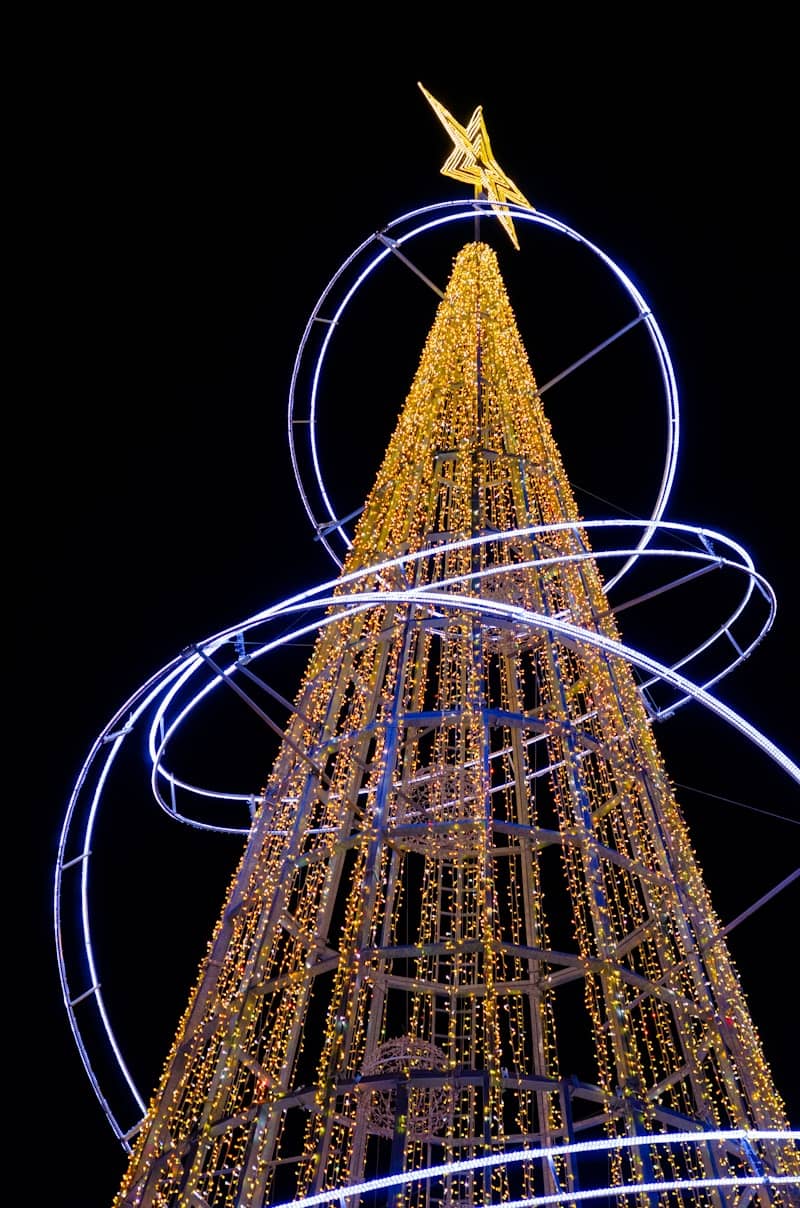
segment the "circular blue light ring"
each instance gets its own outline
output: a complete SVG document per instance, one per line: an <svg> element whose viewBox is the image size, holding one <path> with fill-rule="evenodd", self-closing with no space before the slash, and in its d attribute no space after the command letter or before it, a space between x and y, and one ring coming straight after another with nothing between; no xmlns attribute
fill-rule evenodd
<svg viewBox="0 0 800 1208"><path fill-rule="evenodd" d="M392 1188L413 1185L432 1179L440 1180L464 1173L514 1165L523 1162L550 1162L583 1154L609 1154L623 1149L691 1145L704 1149L713 1143L740 1146L744 1153L752 1152L752 1143L759 1140L771 1143L785 1142L793 1146L800 1137L800 1132L793 1130L737 1130L698 1131L611 1137L488 1154L375 1178L317 1193L275 1206L275 1208L310 1208L331 1203L343 1204L345 1200ZM510 1201L502 1201L502 1208L523 1208L536 1205L568 1203L594 1199L609 1192L639 1196L649 1193L659 1195L665 1190L764 1185L768 1189L774 1185L798 1187L797 1176L770 1175L758 1168L739 1175L668 1180L649 1183L640 1182L578 1191L574 1189Z"/></svg>
<svg viewBox="0 0 800 1208"><path fill-rule="evenodd" d="M151 786L154 797L163 810L178 821L212 830L226 829L201 822L177 811L173 794L176 789L198 797L220 801L253 803L252 796L202 787L186 781L167 768L164 758L166 750L190 715L210 692L221 685L226 677L235 674L238 665L235 660L222 670L222 675L206 685L167 722L168 699L163 702L150 727L151 740L149 744L153 770ZM697 551L649 549L641 552L648 557L680 557L704 562L738 571L746 570L762 587L765 597L774 603L774 596L768 582L751 569L718 556ZM722 680L737 665L749 657L768 631L774 611L774 607L759 634L746 646L737 648L737 657L724 668L698 686L706 691ZM672 671L684 668L696 657L707 650L717 639L730 634L731 617L708 639L670 666ZM545 566L596 558L597 554L585 553L518 563L504 569L522 570L529 566ZM249 662L254 661L270 653L288 640L295 640L317 629L317 623L312 623L307 627L250 653ZM426 594L445 588L464 578L474 579L489 575L500 577L497 566L483 571L460 576L455 580L437 581L419 589ZM653 714L653 721L670 717L694 698L688 694L684 694ZM625 558L632 554L631 548L604 551L601 557ZM653 674L638 686L642 692L663 680L663 676ZM156 782L159 777L169 786L170 798L165 798ZM742 613L739 607L732 616L736 618ZM236 833L246 833L246 829L236 827ZM725 650L735 649L731 642Z"/></svg>
<svg viewBox="0 0 800 1208"><path fill-rule="evenodd" d="M168 783L171 794L176 788L192 795L221 802L254 804L251 795L206 788L187 782L168 769L162 756L189 716L214 689L236 671L237 661L231 662L219 675L200 689L186 704L176 704L177 714L168 719L169 710L194 674L204 668L204 660L196 654L185 661L182 671L174 672L149 725L148 749L152 767L151 789L161 808L173 819L204 829L245 833L242 827L215 826L178 812L172 795L168 801L159 790L158 777ZM743 648L731 641L725 646L726 652L737 651L736 657L699 687L707 691L747 658L768 632L775 614L775 598L771 586L757 573L747 552L730 538L686 525L661 522L658 527L663 530L675 530L727 545L743 559L740 563L715 553L680 549L646 549L647 557L682 558L747 573L747 585L741 602L706 640L671 665L672 672L685 667L720 638L729 637L732 625L741 615L757 583L770 609L759 633ZM331 591L346 583L379 576L393 567L431 556L429 551L419 551L414 554L403 554L305 591L292 598L304 607L314 604L314 597L324 590ZM630 547L566 555L492 567L468 577L496 576L526 568L604 558L625 559L634 551ZM207 654L224 645L232 634L240 635L284 614L292 601L286 601L208 639ZM564 521L555 525L533 526L498 536L490 534L437 546L437 552L461 549L491 540L510 539L578 527ZM582 527L609 528L644 527L646 521L585 521ZM288 635L249 653L248 662L258 659L290 641ZM686 693L654 716L654 721L670 715L693 698ZM436 581L417 590L427 593L447 587L459 580ZM639 687L646 690L664 677L653 675ZM319 628L314 621L304 632L290 635L292 641Z"/></svg>
<svg viewBox="0 0 800 1208"><path fill-rule="evenodd" d="M322 475L316 438L317 397L323 362L335 329L348 305L368 277L393 251L384 245L361 271L336 307L330 319L322 319L320 313L338 282L361 255L385 234L426 214L448 212L441 216L397 235L392 242L395 248L422 234L455 221L475 218L476 210L495 218L490 203L477 200L469 203L462 201L443 203L418 209L400 217L364 241L343 263L326 286L310 316L299 345L290 383L287 426L292 466L302 502L321 543L338 566L343 564L327 539L327 532L337 532L346 549L350 548L351 542L331 503ZM508 209L515 219L530 222L568 236L588 249L610 269L634 303L639 316L645 323L656 354L664 386L667 415L667 444L661 484L651 517L652 522L658 521L664 514L675 477L679 445L679 413L677 385L664 338L644 297L627 275L604 251L559 220L538 211L509 205ZM295 420L295 393L301 365L312 330L321 322L326 329L313 371L308 420ZM327 520L319 522L303 482L294 441L294 429L296 422L308 427L312 464L318 490L327 514ZM636 559L632 558L606 587L610 589L624 575ZM638 549L643 549L651 539L652 531L646 528Z"/></svg>
<svg viewBox="0 0 800 1208"><path fill-rule="evenodd" d="M758 634L744 647L730 641L724 646L729 655L735 650L736 654L722 669L698 686L706 690L718 683L749 656L770 629L775 615L775 595L769 583L755 570L752 560L743 547L724 535L677 523L659 522L659 530L674 530L730 547L742 560L737 562L713 552L682 549L648 549L642 552L648 557L680 558L746 573L745 591L738 605L706 640L671 664L672 672L684 668L721 638L730 638L732 626L741 617L757 583L768 606L768 613ZM192 661L162 700L150 726L148 749L153 768L152 793L166 813L190 825L201 825L195 820L177 813L172 798L168 802L159 792L157 777L162 777L170 786L200 796L228 801L251 802L253 798L242 794L230 794L190 784L168 771L162 756L184 721L201 700L236 670L237 662L231 662L220 677L207 684L168 722L168 708L200 663ZM579 527L600 529L641 528L650 523L645 521L598 520L585 522L580 527L564 521L553 525L540 525L499 535L487 534L437 546L437 553L473 547L488 541L515 540L535 534L549 534ZM489 576L498 577L513 570L608 558L625 559L635 552L634 547L556 556L505 565L497 565L467 576L471 579ZM388 570L401 564L405 565L430 556L430 550L397 556L305 591L292 599L311 606L320 591L331 591L345 583L379 577ZM241 634L282 614L292 601L287 602L257 615L225 632ZM654 721L670 715L693 699L685 694L654 715ZM248 662L259 658L284 644L289 639L279 639L250 652ZM452 579L430 583L418 589L424 592L441 590L459 580ZM639 686L644 690L663 680L661 676L654 675ZM303 634L293 633L292 641L318 627L314 622ZM216 635L217 644L226 639Z"/></svg>
<svg viewBox="0 0 800 1208"><path fill-rule="evenodd" d="M407 588L401 591L384 591L334 595L313 601L316 606L337 611L276 641L276 646L316 629L338 622L347 616L360 612L373 605L414 603L427 605L433 603L444 609L461 609L497 619L553 631L575 642L591 645L612 656L619 657L664 680L706 707L749 739L800 784L800 770L779 747L733 710L679 673L625 644L558 618L504 602L422 589ZM308 602L284 609L282 613L307 610Z"/></svg>

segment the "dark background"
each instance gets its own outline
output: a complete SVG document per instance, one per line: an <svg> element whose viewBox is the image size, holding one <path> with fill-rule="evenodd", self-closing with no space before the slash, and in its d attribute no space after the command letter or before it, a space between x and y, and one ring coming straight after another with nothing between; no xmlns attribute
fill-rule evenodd
<svg viewBox="0 0 800 1208"><path fill-rule="evenodd" d="M650 303L672 353L681 401L682 453L669 517L722 530L745 546L778 595L778 617L765 641L717 694L797 760L796 365L794 126L788 31L768 20L701 35L689 21L622 18L587 29L568 13L558 29L512 8L474 30L461 10L446 10L461 32L434 48L425 19L412 26L296 19L271 29L229 21L218 28L52 28L25 46L26 75L11 117L21 151L14 191L21 201L15 243L23 266L13 326L22 370L12 390L17 426L7 444L14 585L22 585L13 643L21 668L22 802L32 859L33 914L20 1010L22 1099L36 1124L35 1202L109 1206L124 1170L124 1156L85 1077L60 1000L52 920L53 865L69 793L92 740L135 688L187 645L333 573L297 498L286 441L287 396L295 353L312 306L345 257L373 232L414 207L470 194L438 172L451 145L416 84L420 79L463 125L481 103L496 159L535 207L579 231L624 267ZM129 858L111 873L117 891L94 904L103 938L105 995L145 1097L160 1070L241 843L151 828L155 806L142 799L140 817L113 822ZM721 920L732 920L798 868L798 784L693 705L656 730ZM371 313L344 340L325 400L325 467L342 512L361 501L412 377L436 299L394 265L386 276L402 301ZM630 388L621 351L584 411L550 415L586 514L635 513L655 497L662 402ZM796 1053L797 880L730 933L730 946L794 1127L800 1127L800 1074ZM591 294L573 295L529 233L519 226L521 252L491 231L526 346L541 383L579 348ZM662 622L680 632L680 608Z"/></svg>

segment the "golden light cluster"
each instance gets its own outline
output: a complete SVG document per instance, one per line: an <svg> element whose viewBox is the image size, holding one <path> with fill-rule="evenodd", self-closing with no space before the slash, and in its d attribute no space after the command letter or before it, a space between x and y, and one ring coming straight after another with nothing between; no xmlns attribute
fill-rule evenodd
<svg viewBox="0 0 800 1208"><path fill-rule="evenodd" d="M124 1203L139 1204L135 1187L182 1191L217 1208L278 1202L368 1178L395 1157L406 1170L570 1138L575 1126L612 1135L665 1131L676 1113L721 1127L780 1126L783 1115L678 807L629 664L592 644L560 638L545 619L565 616L587 633L617 637L596 563L568 558L590 549L491 248L478 241L460 251L396 428L358 525L344 573L365 572L348 593L393 590L394 597L359 611L334 604L313 651L246 848L132 1160ZM573 1177L566 1158L544 1175L536 1165L450 1173L441 1202L479 1204L537 1194ZM645 1161L619 1148L614 1177L671 1179L709 1160L690 1148ZM521 629L481 612L490 599L505 599L545 620ZM432 605L402 599L403 582L426 589L447 582ZM368 569L389 555L422 553L390 576ZM577 1065L596 1098L570 1099L569 1079ZM401 1203L422 1208L425 1186L403 1192ZM507 540L510 531L563 525ZM722 1149L713 1158L721 1167L734 1159ZM562 997L579 989L567 1016Z"/></svg>

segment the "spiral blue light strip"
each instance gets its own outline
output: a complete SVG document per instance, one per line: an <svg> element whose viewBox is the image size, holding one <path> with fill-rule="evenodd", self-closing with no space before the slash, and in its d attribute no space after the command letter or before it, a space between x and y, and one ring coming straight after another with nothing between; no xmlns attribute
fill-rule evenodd
<svg viewBox="0 0 800 1208"><path fill-rule="evenodd" d="M311 1208L315 1205L337 1202L344 1205L348 1199L368 1193L495 1167L591 1153L604 1153L636 1147L663 1147L669 1145L750 1142L757 1140L792 1142L800 1139L800 1132L791 1130L711 1130L691 1132L618 1137L486 1155L374 1179L278 1204L273 1208ZM571 1190L511 1201L502 1201L502 1208L521 1208L526 1205L540 1205L586 1200L608 1195L637 1194L676 1189L694 1189L699 1187L748 1186L798 1186L798 1179L792 1176L765 1176L755 1172L747 1176L663 1181L630 1184L579 1191Z"/></svg>
<svg viewBox="0 0 800 1208"><path fill-rule="evenodd" d="M746 585L739 604L706 640L668 667L628 646L564 621L515 606L444 591L459 580L439 581L415 590L341 594L342 587L371 575L379 580L391 568L430 556L430 551L406 554L306 590L204 639L166 664L127 699L92 745L70 796L59 842L54 889L54 918L59 975L71 1030L89 1081L114 1132L125 1148L139 1126L124 1130L102 1089L76 1017L76 1006L90 999L94 1005L114 1062L141 1115L146 1109L111 1027L92 944L88 873L97 819L114 766L128 736L147 720L151 791L170 818L203 830L243 835L249 827L210 824L181 814L160 792L160 783L226 805L254 804L250 796L190 785L169 771L163 761L167 745L205 699L237 670L238 660L227 665L185 701L182 696L217 651L260 626L308 610L335 609L331 615L300 626L247 652L249 662L366 608L392 603L471 611L498 622L544 628L626 659L651 677L641 687L665 682L678 692L670 707L654 715L659 720L693 699L739 731L799 784L800 768L767 737L707 691L750 655L771 627L775 613L775 594L742 547L720 533L690 525L670 524L662 519L674 481L679 443L679 412L674 374L663 338L647 303L625 273L604 252L562 222L540 212L508 204L513 216L570 237L602 260L632 299L655 350L664 384L667 415L667 447L661 483L650 520L596 520L537 526L437 546L437 553L561 529L642 528L642 537L636 545L523 563L532 567L587 558L623 560L621 569L604 585L609 592L643 555L690 559L744 573ZM334 331L358 289L394 249L424 233L482 212L493 218L488 202L444 203L411 211L362 243L331 279L308 320L294 365L289 396L288 429L291 461L302 503L324 547L338 567L343 564L326 537L335 531L347 550L352 544L332 505L322 477L316 440L317 400L323 363ZM404 1180L381 1180L298 1201L294 1205L343 1200L361 1191L479 1166L634 1144L766 1138L796 1140L798 1133L701 1133L668 1137L628 1138L501 1155L415 1173ZM679 672L731 630L758 588L768 613L754 638L727 665L700 685ZM89 986L73 996L62 943L62 900L64 872L77 869L82 948L89 974ZM308 420L294 416L296 387L312 332L319 324L328 325L313 371ZM319 524L302 479L294 438L295 424L308 425L312 466L328 520ZM389 231L397 236L372 257L326 321L320 314L346 272ZM703 550L648 548L656 534L667 530L701 540ZM505 1208L591 1198L608 1192L604 1190L519 1200ZM738 1180L707 1180L703 1186L752 1185L757 1177ZM651 1187L638 1184L613 1191L640 1195ZM77 854L66 857L73 835L78 834ZM736 558L712 552L713 544L720 543ZM658 1183L651 1188L657 1192L686 1185Z"/></svg>
<svg viewBox="0 0 800 1208"><path fill-rule="evenodd" d="M259 658L354 613L391 602L473 611L485 617L548 629L626 659L654 677L675 686L686 698L698 701L734 727L772 759L786 773L800 784L800 767L750 723L680 673L623 644L560 619L534 613L515 605L442 591L437 583L419 589L333 594L334 590L367 576L376 576L397 565L431 555L426 551L400 556L304 591L213 636L165 666L125 703L96 741L82 769L71 798L59 846L54 906L60 971L65 1003L74 1037L92 1085L118 1137L125 1135L98 1084L73 1008L88 996L93 996L114 1060L142 1113L145 1103L134 1083L113 1032L103 998L92 944L89 905L89 868L94 828L111 770L126 738L152 709L148 740L152 791L161 806L172 819L202 829L225 833L247 833L241 826L214 826L180 814L158 791L158 777L165 777L176 787L227 802L250 800L239 794L199 789L175 778L160 764L164 748L203 699L237 669L234 661L197 691L167 726L168 709L192 678L207 665L203 655L212 655L227 646L231 638L262 623L313 609L337 611L284 633L253 651L249 658ZM80 894L84 952L90 972L90 988L76 999L71 996L60 938L61 922L60 897L63 870L80 863ZM90 799L78 857L65 860L68 840L90 769L97 760L101 767ZM745 551L720 534L681 525L679 529L729 544L743 556L743 565L725 560L737 570L745 570L758 582L771 602L775 599L766 581L756 574ZM555 526L533 526L502 535L507 540ZM488 540L485 536L452 544L454 549ZM608 527L619 522L595 521L582 526ZM606 551L610 556L627 557L631 550ZM648 550L648 555L669 552Z"/></svg>
<svg viewBox="0 0 800 1208"><path fill-rule="evenodd" d="M774 592L765 579L757 573L748 554L738 544L719 533L662 522L656 527L696 536L701 535L712 544L726 544L740 556L741 563L707 551L649 549L643 552L649 557L686 558L747 573L747 586L740 604L709 638L668 668L627 645L618 647L628 659L651 674L641 687L645 689L657 682L667 682L683 692L658 718L669 715L719 681L751 654L770 628L775 612ZM219 648L232 634L246 632L260 624L310 607L325 608L351 599L353 607L380 602L429 599L458 580L440 581L399 593L357 594L349 598L339 594L320 597L320 592L332 592L346 584L369 578L378 579L392 568L430 557L430 550L395 557L305 591L210 639L209 653ZM170 785L207 797L232 800L237 796L195 787L169 773L161 760L164 750L199 703L237 669L238 661L231 662L218 677L199 690L167 725L167 711L193 674L203 669L203 658L197 657L189 660L183 674L176 679L153 716L148 743L153 772L153 791L163 808L175 817L174 805L165 801L158 791L156 776L162 776ZM737 657L708 681L697 686L684 677L676 678L677 670L708 649L717 638L730 634L731 623L740 617L756 583L770 608L759 634L746 646L737 649ZM531 560L468 575L472 580L490 573L498 575L532 566L539 567L594 558L628 558L634 551L631 547ZM292 641L308 635L339 617L309 624L249 651L248 662L259 658ZM502 534L503 541L578 527L566 522L553 525L532 526ZM566 633L565 623L533 612L513 619L538 628L547 627ZM489 534L437 546L438 554L499 540L497 535ZM475 599L448 594L437 598L440 607L453 607L453 600L469 600L471 609L489 614L489 606ZM582 528L643 527L644 521L587 521ZM569 636L580 634L582 639L597 646L604 640L593 632L574 626ZM780 762L784 754L757 738L756 743ZM726 707L709 699L709 706L719 712ZM751 727L745 734L749 738L758 733ZM181 821L192 822L187 816L181 816ZM491 604L495 612L502 606Z"/></svg>

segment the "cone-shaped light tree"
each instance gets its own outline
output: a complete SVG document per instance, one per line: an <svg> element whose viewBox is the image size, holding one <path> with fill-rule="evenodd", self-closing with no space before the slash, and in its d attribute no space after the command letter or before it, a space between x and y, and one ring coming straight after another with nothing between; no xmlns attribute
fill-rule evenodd
<svg viewBox="0 0 800 1208"><path fill-rule="evenodd" d="M799 1172L790 1153L771 1142L690 1141L697 1130L786 1129L783 1105L772 1081L629 663L612 650L619 636L491 247L477 240L459 251L389 447L361 515L335 600L324 619L241 860L119 1194L118 1205L262 1206L341 1188L343 1204L361 1201L346 1189L372 1178L440 1168L434 1176L388 1188L381 1195L408 1205L465 1205L576 1191L599 1177L569 1143L592 1138L611 1140L599 1184L664 1183ZM729 1203L726 1190L665 1192L667 1203ZM543 1146L556 1150L550 1161L498 1159ZM687 1141L662 1147L626 1141L685 1133ZM758 1184L747 1202L780 1203Z"/></svg>

